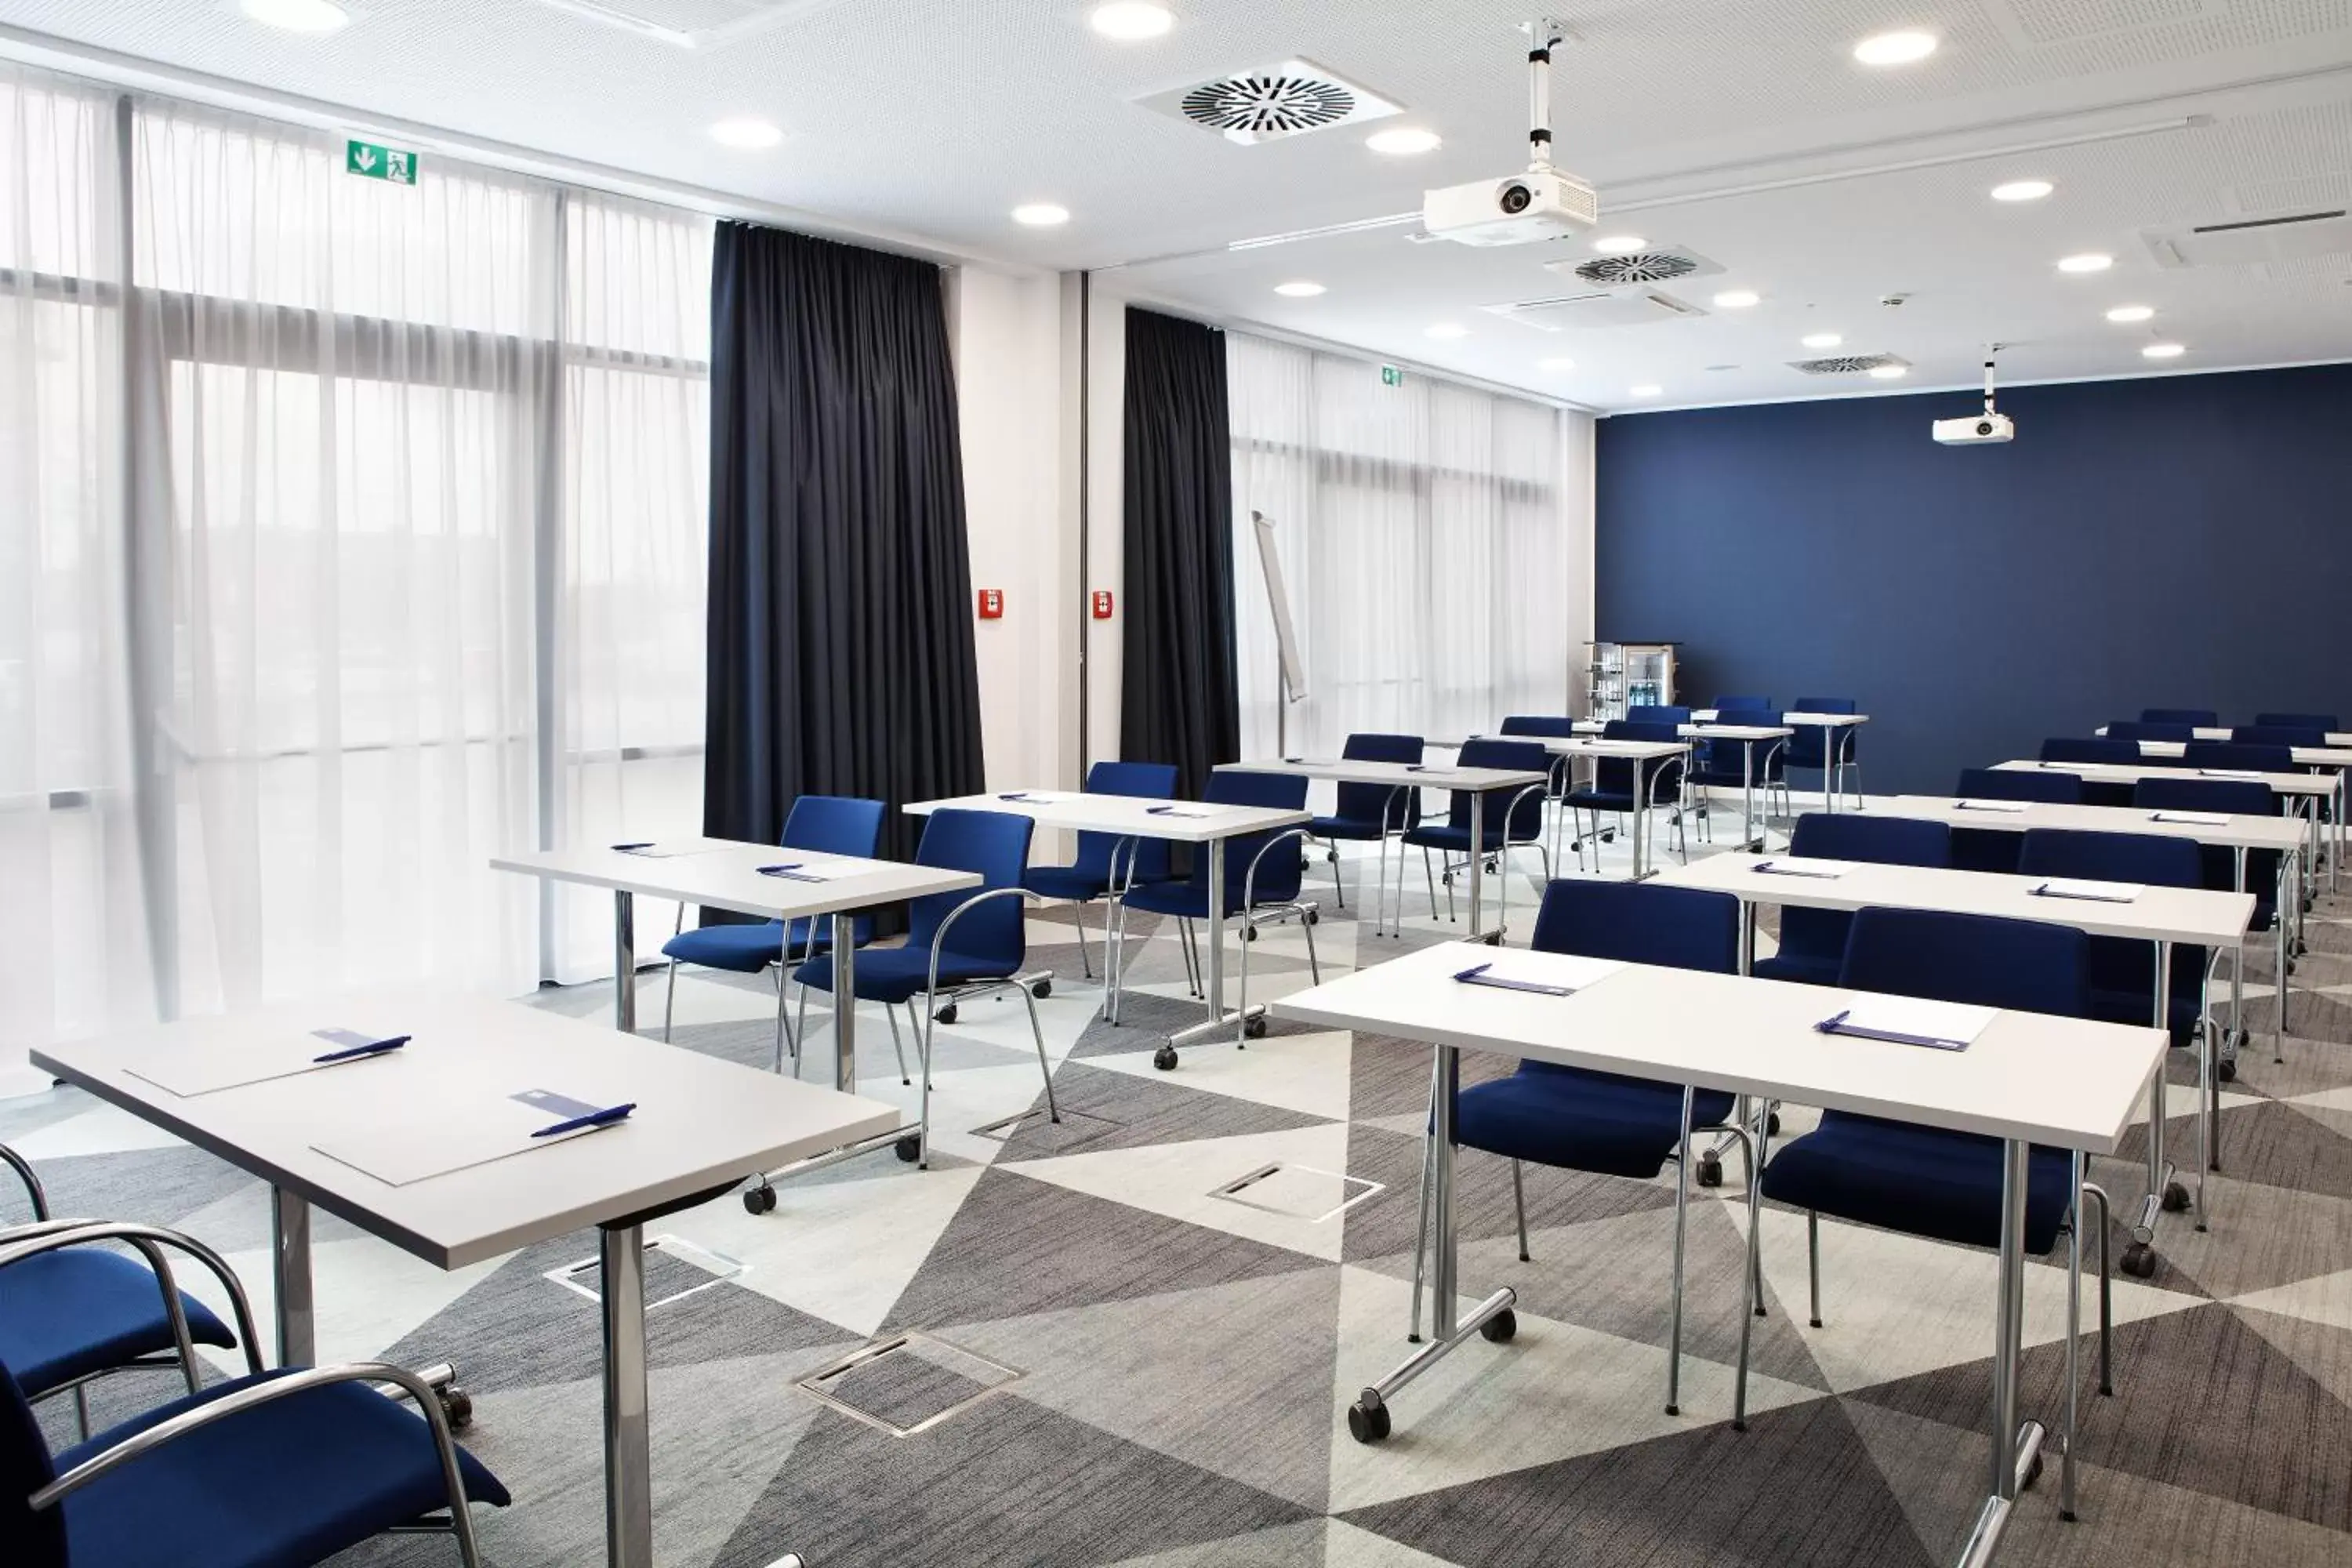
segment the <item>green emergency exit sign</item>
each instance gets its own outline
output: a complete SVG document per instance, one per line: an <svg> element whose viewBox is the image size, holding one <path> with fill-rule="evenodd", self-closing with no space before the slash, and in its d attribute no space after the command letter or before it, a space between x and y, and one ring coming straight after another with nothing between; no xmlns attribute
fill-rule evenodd
<svg viewBox="0 0 2352 1568"><path fill-rule="evenodd" d="M1397 387L1402 385L1403 373L1399 366L1384 364L1381 368L1381 377L1382 384L1389 387Z"/></svg>
<svg viewBox="0 0 2352 1568"><path fill-rule="evenodd" d="M347 172L353 174L412 186L415 184L418 160L414 153L354 140L347 141Z"/></svg>

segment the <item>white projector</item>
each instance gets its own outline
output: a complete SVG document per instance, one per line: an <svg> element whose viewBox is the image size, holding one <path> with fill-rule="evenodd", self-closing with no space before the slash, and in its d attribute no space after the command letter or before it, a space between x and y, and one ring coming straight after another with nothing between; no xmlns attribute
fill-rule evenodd
<svg viewBox="0 0 2352 1568"><path fill-rule="evenodd" d="M1933 437L1937 443L1963 445L2005 443L2014 440L2015 423L2010 416L1988 410L1978 415L1933 422Z"/></svg>
<svg viewBox="0 0 2352 1568"><path fill-rule="evenodd" d="M1596 192L1580 178L1543 165L1505 178L1485 180L1425 193L1423 221L1429 236L1471 246L1499 247L1550 240L1588 231L1599 222Z"/></svg>

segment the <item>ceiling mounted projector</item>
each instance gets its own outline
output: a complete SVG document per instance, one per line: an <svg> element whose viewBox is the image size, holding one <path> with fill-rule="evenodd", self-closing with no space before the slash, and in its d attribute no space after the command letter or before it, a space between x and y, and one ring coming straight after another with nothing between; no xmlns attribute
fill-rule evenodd
<svg viewBox="0 0 2352 1568"><path fill-rule="evenodd" d="M1941 444L1964 445L2010 443L2015 437L2014 420L1997 412L1994 404L1994 360L1989 356L1985 363L1985 397L1980 415L1932 422L1933 439ZM1991 345L1996 353L2000 345Z"/></svg>
<svg viewBox="0 0 2352 1568"><path fill-rule="evenodd" d="M1530 84L1530 163L1525 173L1425 192L1423 217L1424 230L1432 237L1480 247L1508 246L1561 238L1591 230L1600 218L1596 194L1590 184L1551 164L1549 75L1552 50L1566 37L1562 25L1549 19L1528 25Z"/></svg>

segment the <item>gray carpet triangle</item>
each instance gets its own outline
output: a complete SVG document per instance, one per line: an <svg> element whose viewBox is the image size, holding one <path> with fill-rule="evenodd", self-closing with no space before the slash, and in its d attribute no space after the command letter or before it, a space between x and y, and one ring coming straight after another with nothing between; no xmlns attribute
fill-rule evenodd
<svg viewBox="0 0 2352 1568"><path fill-rule="evenodd" d="M1328 1120L1242 1098L1185 1088L1179 1074L1144 1076L1089 1067L1082 1062L1064 1062L1055 1074L1055 1097L1060 1110L1074 1118L1066 1131L1042 1121L1024 1125L1009 1142L1000 1163L1061 1154L1081 1147L1092 1151L1282 1131L1328 1124ZM1032 1109L1042 1116L1047 1101L1041 1091ZM1080 1120L1108 1124L1095 1127L1083 1126Z"/></svg>

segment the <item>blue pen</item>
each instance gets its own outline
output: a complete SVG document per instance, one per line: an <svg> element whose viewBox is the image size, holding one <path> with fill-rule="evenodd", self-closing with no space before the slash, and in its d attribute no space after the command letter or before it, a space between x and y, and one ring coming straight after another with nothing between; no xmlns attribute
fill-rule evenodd
<svg viewBox="0 0 2352 1568"><path fill-rule="evenodd" d="M1491 963L1481 963L1455 973L1453 977L1456 982L1549 995L1565 996L1575 994L1572 987L1489 975L1487 972L1491 967Z"/></svg>
<svg viewBox="0 0 2352 1568"><path fill-rule="evenodd" d="M1958 1051L1966 1049L1967 1042L1949 1038L1920 1036L1848 1024L1850 1009L1816 1023L1814 1026L1818 1032L1940 1049Z"/></svg>
<svg viewBox="0 0 2352 1568"><path fill-rule="evenodd" d="M618 852L630 853L645 850L653 847L653 841L636 841L610 845L611 849Z"/></svg>
<svg viewBox="0 0 2352 1568"><path fill-rule="evenodd" d="M350 1046L314 1057L313 1064L329 1065L384 1053L399 1048L408 1043L412 1037L403 1035Z"/></svg>
<svg viewBox="0 0 2352 1568"><path fill-rule="evenodd" d="M759 874L804 883L816 883L824 881L822 878L806 874L800 869L803 864L795 862L764 866L756 868Z"/></svg>
<svg viewBox="0 0 2352 1568"><path fill-rule="evenodd" d="M531 1136L535 1139L543 1139L569 1132L614 1125L626 1119L635 1108L635 1102L626 1102L571 1119L535 1131Z"/></svg>
<svg viewBox="0 0 2352 1568"><path fill-rule="evenodd" d="M1188 810L1171 805L1148 807L1148 815L1168 815L1195 817L1207 816L1205 812Z"/></svg>
<svg viewBox="0 0 2352 1568"><path fill-rule="evenodd" d="M1006 801L1018 802L1025 802L1031 798L1025 792L1000 793L999 798Z"/></svg>

